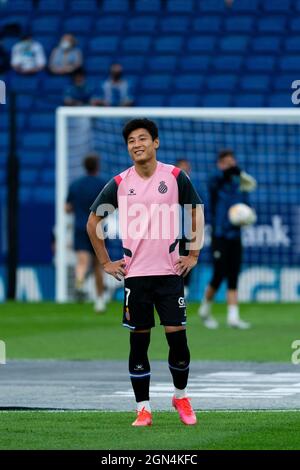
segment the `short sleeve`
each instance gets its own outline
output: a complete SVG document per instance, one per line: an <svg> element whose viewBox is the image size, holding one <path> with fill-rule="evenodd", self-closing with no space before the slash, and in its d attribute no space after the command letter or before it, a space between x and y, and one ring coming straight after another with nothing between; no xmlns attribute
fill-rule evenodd
<svg viewBox="0 0 300 470"><path fill-rule="evenodd" d="M102 217L106 217L109 214L113 212L118 206L118 201L117 197L118 185L113 177L104 187L97 197L93 204L91 206L89 210Z"/></svg>
<svg viewBox="0 0 300 470"><path fill-rule="evenodd" d="M177 180L179 195L179 204L182 206L186 204L190 204L194 209L198 204L202 204L202 200L200 198L191 181L184 171L181 170L179 174L178 175Z"/></svg>

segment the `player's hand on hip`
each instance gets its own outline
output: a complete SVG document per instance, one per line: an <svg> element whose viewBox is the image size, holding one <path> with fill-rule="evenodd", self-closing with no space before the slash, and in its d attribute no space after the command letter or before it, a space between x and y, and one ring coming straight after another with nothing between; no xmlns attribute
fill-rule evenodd
<svg viewBox="0 0 300 470"><path fill-rule="evenodd" d="M119 281L123 280L122 279L126 274L126 269L125 271L126 264L124 259L120 259L122 260L113 261L115 262L110 261L104 264L103 267L104 271L109 274L116 278Z"/></svg>
<svg viewBox="0 0 300 470"><path fill-rule="evenodd" d="M184 278L197 263L198 258L194 256L190 255L187 256L180 256L180 257L175 263L175 268L178 275L183 275Z"/></svg>

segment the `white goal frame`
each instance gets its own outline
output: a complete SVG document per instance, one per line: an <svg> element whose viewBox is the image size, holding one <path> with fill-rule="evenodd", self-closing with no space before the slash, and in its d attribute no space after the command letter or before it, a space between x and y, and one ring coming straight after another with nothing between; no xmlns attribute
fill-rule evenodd
<svg viewBox="0 0 300 470"><path fill-rule="evenodd" d="M68 146L67 123L68 118L72 117L127 118L143 117L154 118L189 118L210 121L216 120L236 122L244 122L290 124L300 124L300 110L291 108L164 108L155 107L139 108L124 107L116 108L109 107L105 108L104 107L59 107L56 111L56 200L55 208L56 214L56 243L55 266L56 271L55 284L55 297L57 302L67 302L67 273L66 250L66 216L64 208L67 192L67 150Z"/></svg>

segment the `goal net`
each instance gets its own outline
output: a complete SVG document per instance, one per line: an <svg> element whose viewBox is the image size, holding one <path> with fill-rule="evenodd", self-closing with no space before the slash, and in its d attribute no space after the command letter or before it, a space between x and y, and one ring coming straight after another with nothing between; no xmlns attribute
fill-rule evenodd
<svg viewBox="0 0 300 470"><path fill-rule="evenodd" d="M250 194L251 205L256 209L257 221L255 225L243 229L242 237L244 248L243 265L239 283L239 297L241 301L300 301L300 116L298 111L293 109L185 108L105 108L83 107L75 108L63 107L57 109L56 184L56 301L72 300L74 285L74 255L72 247L72 221L63 210L69 184L83 174L82 160L89 151L97 152L101 158L101 177L106 181L132 165L122 135L122 129L125 122L135 117L146 117L157 121L161 145L158 154L158 160L173 164L180 158L189 159L192 169L191 178L206 206L208 177L215 167L216 157L220 149L229 148L235 152L239 166L257 180L257 190ZM210 213L206 210L205 248L201 252L199 265L193 270L189 300L200 300L211 275L212 267L210 249ZM111 257L116 260L123 255L119 239L108 241ZM94 296L91 277L86 284L91 296ZM225 285L218 294L218 300L224 299ZM105 283L114 282L113 278L105 277ZM117 230L112 227L113 239Z"/></svg>

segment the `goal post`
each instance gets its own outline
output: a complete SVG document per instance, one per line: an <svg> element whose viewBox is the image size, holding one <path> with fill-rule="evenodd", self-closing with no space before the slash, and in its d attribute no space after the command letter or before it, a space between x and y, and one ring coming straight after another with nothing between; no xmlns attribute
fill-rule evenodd
<svg viewBox="0 0 300 470"><path fill-rule="evenodd" d="M258 213L257 226L246 229L243 239L248 270L241 272L242 285L239 293L242 300L285 301L300 301L299 287L300 281L300 203L299 199L300 171L300 110L288 108L118 108L84 107L59 107L56 112L56 253L55 257L56 279L56 301L61 302L71 300L68 284L69 271L68 264L68 215L63 211L69 184L81 174L80 163L86 152L95 151L101 155L102 176L107 180L131 165L121 134L124 122L136 117L146 117L158 122L161 143L157 158L167 163L173 163L180 158L186 158L192 162L192 179L205 202L206 184L209 173L215 166L216 153L223 148L232 148L242 166L257 178L258 186L253 199L253 204ZM193 291L195 300L199 300L204 283L208 281L208 271L201 277L201 270L196 275ZM208 247L210 239L209 218L206 233L206 247L200 261L207 267L211 263Z"/></svg>

